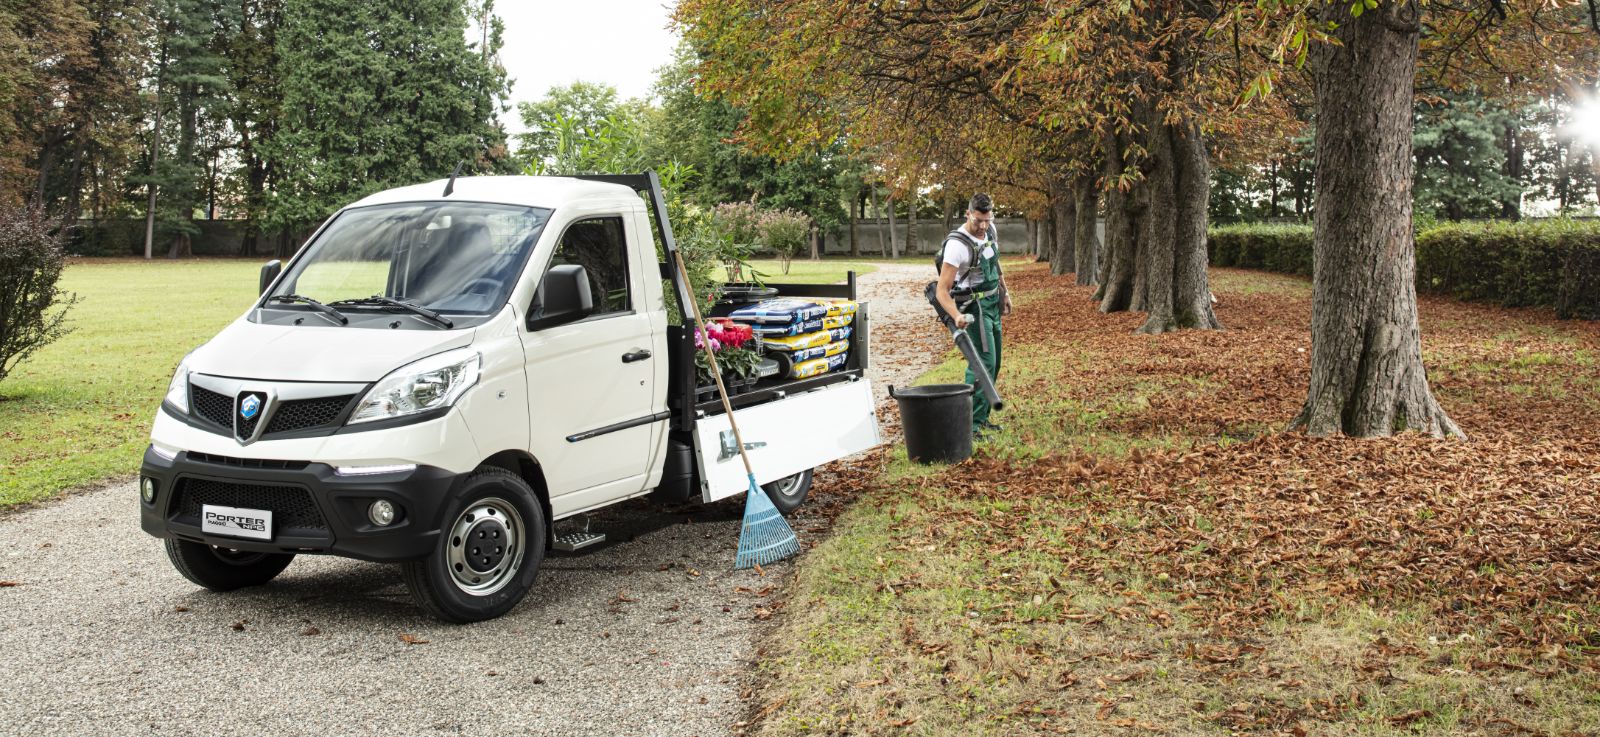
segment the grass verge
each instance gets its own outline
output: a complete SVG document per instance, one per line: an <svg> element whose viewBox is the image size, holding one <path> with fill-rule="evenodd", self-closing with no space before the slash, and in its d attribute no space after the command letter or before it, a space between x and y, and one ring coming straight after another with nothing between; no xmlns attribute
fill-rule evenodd
<svg viewBox="0 0 1600 737"><path fill-rule="evenodd" d="M1600 446L1585 403L1571 401L1596 381L1597 325L1555 322L1545 315L1428 299L1421 314L1434 389L1473 439L1316 440L1279 433L1305 396L1309 288L1304 279L1219 270L1213 280L1227 332L1134 337L1138 315L1098 315L1082 291L1022 267L1016 284L1034 299L1008 325L1002 380L1005 430L967 463L951 468L914 467L897 448L879 452L876 475L852 490L857 499L804 561L759 667L766 684L751 731L761 734L1584 735L1600 733L1600 554L1592 544L1600 533ZM921 379L925 384L959 381L961 367L952 359Z"/></svg>
<svg viewBox="0 0 1600 737"><path fill-rule="evenodd" d="M69 489L136 472L152 418L180 359L241 314L257 295L258 261L140 262L121 260L111 263L76 262L66 268L59 286L81 298L67 318L72 332L22 363L0 386L0 486L0 509L39 500Z"/></svg>

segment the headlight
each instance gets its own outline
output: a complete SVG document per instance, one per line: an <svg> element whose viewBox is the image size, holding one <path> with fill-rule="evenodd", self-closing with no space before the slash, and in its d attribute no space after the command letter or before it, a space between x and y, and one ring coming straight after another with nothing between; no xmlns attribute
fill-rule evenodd
<svg viewBox="0 0 1600 737"><path fill-rule="evenodd" d="M181 415L190 413L189 390L189 379L190 371L187 365L187 355L180 363L175 373L171 380L165 397L164 402L177 410Z"/></svg>
<svg viewBox="0 0 1600 737"><path fill-rule="evenodd" d="M478 380L481 360L479 352L461 349L432 356L398 369L380 381L363 397L347 424L354 424L403 417L453 405Z"/></svg>

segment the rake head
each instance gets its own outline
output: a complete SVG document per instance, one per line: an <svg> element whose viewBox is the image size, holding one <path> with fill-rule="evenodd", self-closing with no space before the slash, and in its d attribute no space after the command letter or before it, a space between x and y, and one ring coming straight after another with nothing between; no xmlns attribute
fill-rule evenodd
<svg viewBox="0 0 1600 737"><path fill-rule="evenodd" d="M794 556L801 550L796 535L751 475L746 507L734 568L738 570L751 568L756 565L765 565Z"/></svg>

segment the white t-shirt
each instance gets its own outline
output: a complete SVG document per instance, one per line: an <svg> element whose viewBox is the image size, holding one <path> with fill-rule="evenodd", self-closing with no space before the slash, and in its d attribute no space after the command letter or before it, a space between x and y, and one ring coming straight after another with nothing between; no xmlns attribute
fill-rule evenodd
<svg viewBox="0 0 1600 737"><path fill-rule="evenodd" d="M966 242L952 235L943 244L943 263L951 265L955 268L958 277L953 287L959 289L968 289L983 282L984 277L981 268L973 268L962 277L963 270L967 268L971 252ZM980 253L980 258L992 258L994 254L994 242L985 238L979 241L983 247Z"/></svg>

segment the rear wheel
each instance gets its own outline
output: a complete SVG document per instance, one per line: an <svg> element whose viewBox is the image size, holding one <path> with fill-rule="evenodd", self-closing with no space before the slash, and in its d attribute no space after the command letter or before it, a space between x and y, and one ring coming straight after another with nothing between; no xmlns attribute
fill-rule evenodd
<svg viewBox="0 0 1600 737"><path fill-rule="evenodd" d="M800 507L804 502L812 485L813 472L810 468L802 472L771 482L762 486L775 507L783 514L788 515Z"/></svg>
<svg viewBox="0 0 1600 737"><path fill-rule="evenodd" d="M223 592L266 583L283 571L294 558L294 554L259 553L170 538L165 540L165 548L169 559L177 571L190 581L209 590Z"/></svg>
<svg viewBox="0 0 1600 737"><path fill-rule="evenodd" d="M531 488L519 476L500 468L483 468L469 477L459 495L446 511L439 541L429 558L403 563L403 576L417 603L439 619L460 623L480 621L499 617L516 606L531 588L545 553L547 531L542 507Z"/></svg>

